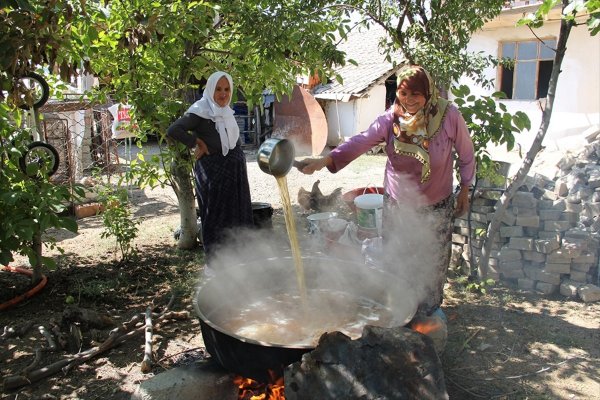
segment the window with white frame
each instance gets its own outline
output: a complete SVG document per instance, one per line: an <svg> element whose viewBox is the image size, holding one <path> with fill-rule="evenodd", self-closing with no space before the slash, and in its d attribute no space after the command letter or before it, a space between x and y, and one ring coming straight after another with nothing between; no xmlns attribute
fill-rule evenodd
<svg viewBox="0 0 600 400"><path fill-rule="evenodd" d="M546 97L555 54L556 43L555 39L536 40L526 41L509 41L500 43L500 57L509 59L514 61L513 67L500 67L501 72L500 77L500 90L506 94L508 99L532 100Z"/></svg>

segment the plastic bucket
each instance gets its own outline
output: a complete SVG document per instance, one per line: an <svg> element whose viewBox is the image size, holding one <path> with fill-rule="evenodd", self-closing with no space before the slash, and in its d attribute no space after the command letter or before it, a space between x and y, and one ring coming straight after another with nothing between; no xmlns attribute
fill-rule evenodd
<svg viewBox="0 0 600 400"><path fill-rule="evenodd" d="M356 207L354 203L355 198L360 195L375 193L378 194L384 194L384 187L379 187L369 186L367 187L363 187L357 188L347 192L342 195L342 199L351 210L352 212L356 212Z"/></svg>
<svg viewBox="0 0 600 400"><path fill-rule="evenodd" d="M381 231L383 204L383 194L364 194L356 197L353 201L356 207L357 223L360 228L364 228L370 230L376 230L379 234Z"/></svg>

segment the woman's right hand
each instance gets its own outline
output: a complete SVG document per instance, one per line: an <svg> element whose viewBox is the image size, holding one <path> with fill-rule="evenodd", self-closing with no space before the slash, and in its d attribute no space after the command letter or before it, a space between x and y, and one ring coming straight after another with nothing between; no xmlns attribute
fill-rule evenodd
<svg viewBox="0 0 600 400"><path fill-rule="evenodd" d="M327 156L319 158L306 158L299 162L298 169L303 173L309 175L313 174L313 173L331 165L332 165L332 160L330 156Z"/></svg>

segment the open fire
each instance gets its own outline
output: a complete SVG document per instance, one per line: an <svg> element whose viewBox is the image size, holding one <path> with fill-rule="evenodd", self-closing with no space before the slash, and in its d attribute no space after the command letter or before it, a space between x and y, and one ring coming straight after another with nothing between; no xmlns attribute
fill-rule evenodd
<svg viewBox="0 0 600 400"><path fill-rule="evenodd" d="M234 377L234 382L239 388L238 400L285 400L284 391L284 384L283 377L277 378L273 372L269 371L270 378L269 383L261 383L252 379L239 376Z"/></svg>
<svg viewBox="0 0 600 400"><path fill-rule="evenodd" d="M250 378L245 378L239 375L234 378L234 384L239 388L238 396L238 400L285 400L284 387L284 381L283 377L277 377L274 371L268 370L270 378L268 383L262 383ZM412 330L431 337L435 341L439 338L435 337L444 329L444 324L439 318L423 317L417 317L408 325Z"/></svg>

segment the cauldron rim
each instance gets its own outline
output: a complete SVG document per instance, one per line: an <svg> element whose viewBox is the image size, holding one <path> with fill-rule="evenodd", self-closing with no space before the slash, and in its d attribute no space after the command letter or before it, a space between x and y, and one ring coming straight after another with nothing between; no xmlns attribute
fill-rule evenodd
<svg viewBox="0 0 600 400"><path fill-rule="evenodd" d="M314 350L318 344L280 344L257 340L235 334L225 329L208 318L206 313L218 312L219 307L212 307L208 304L199 304L208 299L202 296L202 289L208 286L209 296L212 289L209 285L220 282L213 279L226 279L228 274L234 276L238 268L259 262L255 260L249 262L229 264L214 276L201 280L194 291L192 301L194 310L199 320L202 337L208 352L222 367L239 375L251 378L261 382L267 382L274 374L281 377L286 366L301 360L303 354ZM389 282L390 273L371 265L339 259L345 265L352 264L363 269L373 270L379 278ZM407 323L413 316L416 311L416 304L410 301L402 304L407 306L404 322L398 321L398 325ZM277 256L260 259L262 266L279 260L293 261L291 256ZM332 257L304 256L304 260L309 259L320 265L324 262L331 262L336 259Z"/></svg>
<svg viewBox="0 0 600 400"><path fill-rule="evenodd" d="M207 283L213 278L209 278L201 284L199 284L194 292L193 301L193 306L197 315L202 321L213 329L223 334L242 342L256 345L266 347L305 350L310 350L315 348L315 346L308 344L304 345L298 344L295 345L291 344L284 344L262 341L242 336L227 330L209 319L200 309L196 293Z"/></svg>
<svg viewBox="0 0 600 400"><path fill-rule="evenodd" d="M241 342L247 343L260 346L286 349L309 350L314 349L317 345L305 344L282 344L258 340L239 335L229 331L212 321L202 312L198 303L198 294L204 286L209 285L212 280L218 278L218 274L205 279L197 285L193 293L192 301L194 310L200 319L209 326L224 335L229 336ZM375 271L380 274L391 275L390 273L379 268L371 264L364 264L336 258L334 257L304 256L303 259L319 260L325 262L339 261L346 264L350 263L358 265L362 268L370 269ZM280 260L283 259L293 261L293 256L267 257L264 261ZM405 323L411 320L416 312L416 303L413 310L408 313ZM228 266L226 269L230 269L249 264L245 262Z"/></svg>

